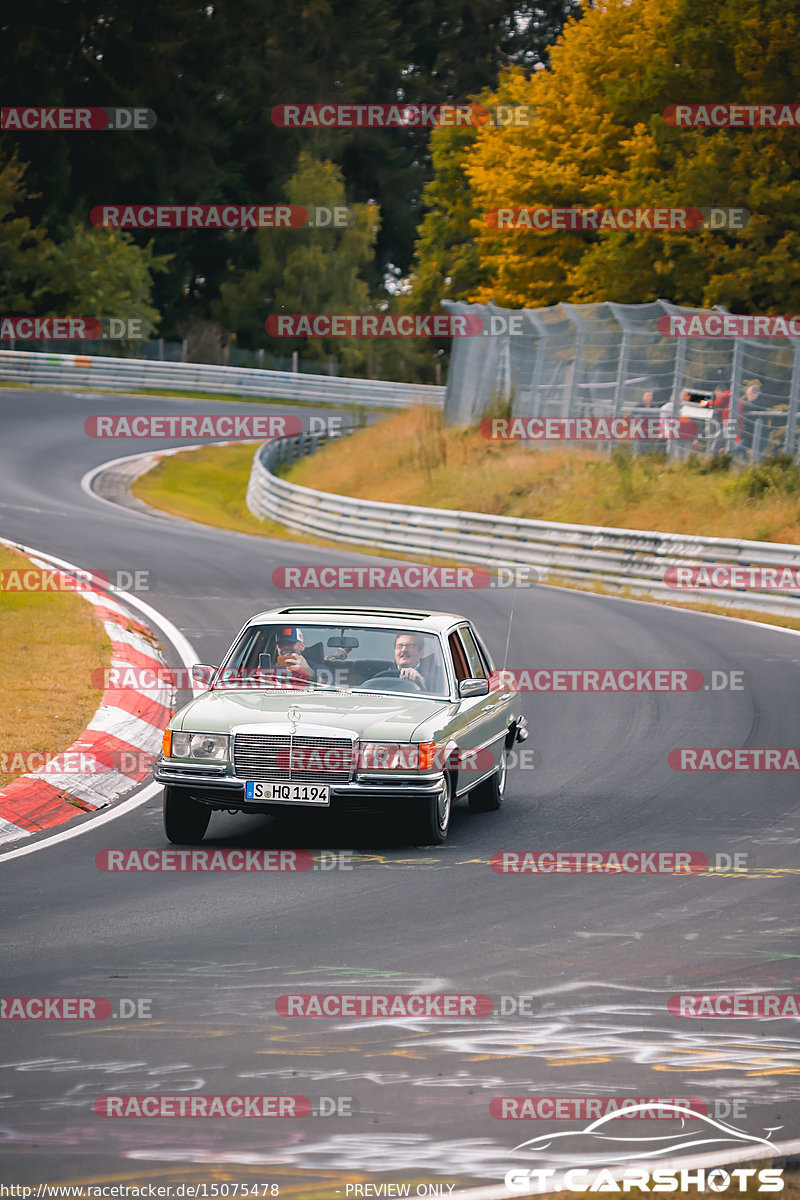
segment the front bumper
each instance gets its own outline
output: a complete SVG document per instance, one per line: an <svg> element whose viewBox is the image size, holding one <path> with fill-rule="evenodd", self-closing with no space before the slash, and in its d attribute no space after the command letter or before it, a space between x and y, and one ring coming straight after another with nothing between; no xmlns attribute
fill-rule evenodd
<svg viewBox="0 0 800 1200"><path fill-rule="evenodd" d="M153 774L155 781L163 785L187 791L200 801L214 808L240 810L244 812L258 812L271 811L275 808L310 808L308 804L298 803L249 801L245 799L245 780L232 775L171 765L160 759L155 764ZM403 801L428 798L439 793L445 776L441 772L418 776L408 776L398 779L396 775L391 779L373 775L366 775L348 782L330 783L331 807L335 802L346 807L349 802L367 801ZM323 786L327 781L321 776L319 783Z"/></svg>

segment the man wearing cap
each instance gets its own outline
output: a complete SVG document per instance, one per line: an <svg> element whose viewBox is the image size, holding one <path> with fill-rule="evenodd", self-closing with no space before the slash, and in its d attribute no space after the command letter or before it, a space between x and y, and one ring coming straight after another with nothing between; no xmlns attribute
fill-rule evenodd
<svg viewBox="0 0 800 1200"><path fill-rule="evenodd" d="M292 674L303 675L310 681L316 678L316 670L309 664L304 656L305 644L302 632L297 627L287 626L279 629L276 637L277 655L277 666L282 669L288 669Z"/></svg>

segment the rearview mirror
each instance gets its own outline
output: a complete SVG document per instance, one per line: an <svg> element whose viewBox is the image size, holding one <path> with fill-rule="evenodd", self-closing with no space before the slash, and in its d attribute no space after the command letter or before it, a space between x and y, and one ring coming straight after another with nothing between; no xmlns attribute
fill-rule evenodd
<svg viewBox="0 0 800 1200"><path fill-rule="evenodd" d="M337 648L354 649L359 647L359 639L345 636L334 636L327 639L327 646L330 648Z"/></svg>
<svg viewBox="0 0 800 1200"><path fill-rule="evenodd" d="M470 678L459 681L459 695L463 698L477 697L489 694L489 684L487 679L475 678Z"/></svg>

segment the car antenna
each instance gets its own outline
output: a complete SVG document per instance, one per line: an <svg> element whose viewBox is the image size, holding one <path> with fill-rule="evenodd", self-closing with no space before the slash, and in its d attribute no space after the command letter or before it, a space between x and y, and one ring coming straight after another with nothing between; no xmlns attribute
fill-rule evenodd
<svg viewBox="0 0 800 1200"><path fill-rule="evenodd" d="M503 665L503 670L507 669L507 661L510 639L514 610L516 592L516 588L512 588L512 599L507 634Z"/></svg>

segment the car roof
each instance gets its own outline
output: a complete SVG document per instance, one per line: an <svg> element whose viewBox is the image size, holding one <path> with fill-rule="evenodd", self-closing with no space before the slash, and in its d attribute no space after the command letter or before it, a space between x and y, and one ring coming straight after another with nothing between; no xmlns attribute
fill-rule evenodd
<svg viewBox="0 0 800 1200"><path fill-rule="evenodd" d="M248 626L273 620L277 620L296 625L316 625L357 624L363 627L386 627L406 630L412 628L431 633L440 633L467 619L460 615L442 611L354 606L289 606L258 613L248 622Z"/></svg>

